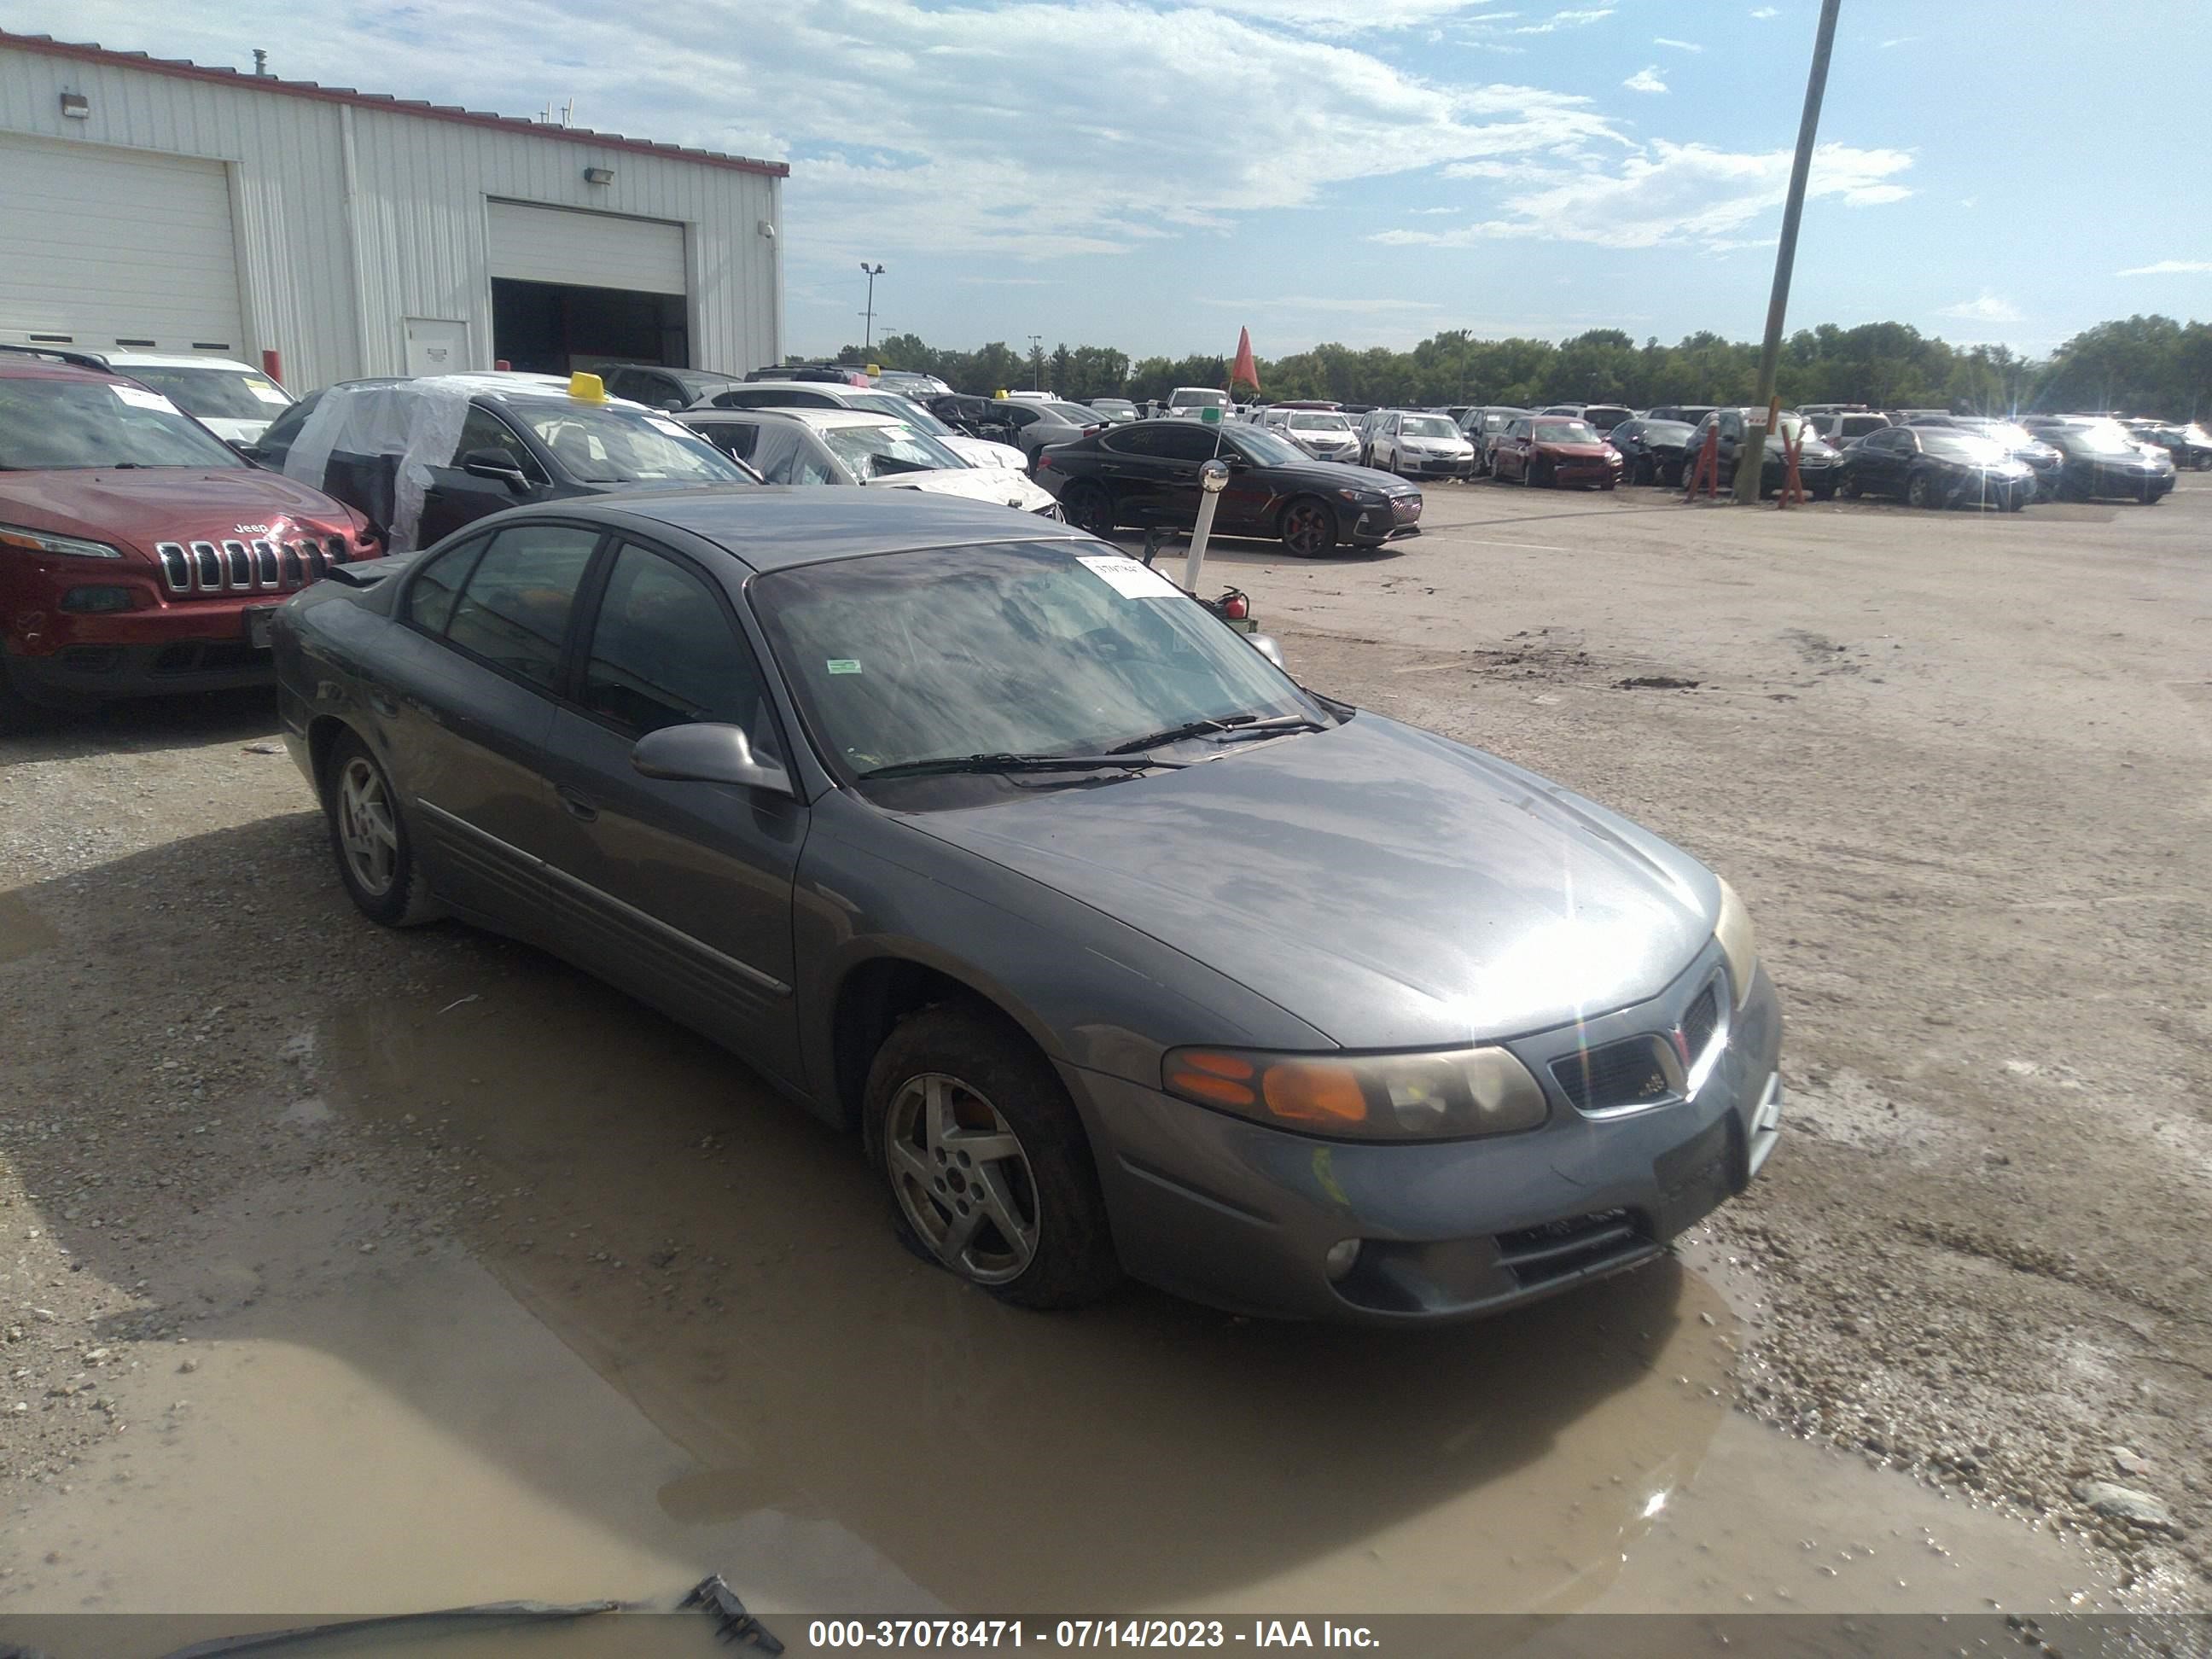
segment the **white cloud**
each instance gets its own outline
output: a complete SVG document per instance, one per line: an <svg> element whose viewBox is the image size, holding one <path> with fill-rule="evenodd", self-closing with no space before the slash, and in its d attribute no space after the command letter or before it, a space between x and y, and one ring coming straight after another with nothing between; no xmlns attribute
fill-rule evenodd
<svg viewBox="0 0 2212 1659"><path fill-rule="evenodd" d="M1642 94L1656 94L1667 93L1669 89L1658 73L1656 65L1650 65L1627 78L1621 83L1626 88Z"/></svg>
<svg viewBox="0 0 2212 1659"><path fill-rule="evenodd" d="M1890 50L1903 45L1914 43L1919 40L1921 37L1907 35L1882 40L1878 44L1878 50Z"/></svg>
<svg viewBox="0 0 2212 1659"><path fill-rule="evenodd" d="M1448 205L1444 206L1426 206L1409 209L1408 213L1418 216L1455 215L1465 210L1462 206Z"/></svg>
<svg viewBox="0 0 2212 1659"><path fill-rule="evenodd" d="M2023 319L2023 314L2014 304L1985 289L1974 300L1961 301L1940 309L1938 315L1979 322L2016 322Z"/></svg>
<svg viewBox="0 0 2212 1659"><path fill-rule="evenodd" d="M1755 20L1768 20L1778 15L1778 9L1772 6L1762 6L1750 10L1749 15Z"/></svg>
<svg viewBox="0 0 2212 1659"><path fill-rule="evenodd" d="M1701 53L1705 49L1701 44L1666 37L1654 37L1653 45L1671 48L1689 53Z"/></svg>
<svg viewBox="0 0 2212 1659"><path fill-rule="evenodd" d="M1581 27L1613 15L1616 9L1612 7L1559 10L1546 21L1516 27L1510 33L1521 35L1545 34L1567 28Z"/></svg>
<svg viewBox="0 0 2212 1659"><path fill-rule="evenodd" d="M2212 273L2212 260L2185 260L2167 258L2142 266L2121 270L2114 274L2120 276L2136 276L2200 274Z"/></svg>
<svg viewBox="0 0 2212 1659"><path fill-rule="evenodd" d="M1399 246L1468 246L1491 239L1548 239L1630 248L1683 243L1719 247L1745 245L1740 234L1753 221L1783 204L1793 154L1786 149L1752 155L1660 141L1610 170L1600 168L1538 174L1535 186L1505 197L1505 216L1445 231L1390 230L1375 234L1369 240ZM1893 179L1912 166L1909 152L1830 143L1817 148L1808 187L1808 198L1834 198L1850 208L1877 205L1903 199L1912 192Z"/></svg>
<svg viewBox="0 0 2212 1659"><path fill-rule="evenodd" d="M1378 315L1437 312L1445 308L1441 303L1426 301L1372 297L1345 298L1297 295L1256 299L1200 299L1198 303L1208 307L1259 313L1308 312L1357 315Z"/></svg>
<svg viewBox="0 0 2212 1659"><path fill-rule="evenodd" d="M1430 25L1486 7L1495 0L1358 0L1353 4L1342 0L1179 0L1183 3L1220 13L1234 14L1318 35L1345 36L1371 31L1389 31Z"/></svg>

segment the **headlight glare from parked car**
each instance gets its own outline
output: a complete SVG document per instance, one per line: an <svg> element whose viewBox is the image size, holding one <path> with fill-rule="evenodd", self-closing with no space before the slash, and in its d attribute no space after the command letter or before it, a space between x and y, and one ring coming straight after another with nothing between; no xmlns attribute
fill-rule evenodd
<svg viewBox="0 0 2212 1659"><path fill-rule="evenodd" d="M1736 1005L1740 1008L1750 994L1759 960L1755 933L1750 915L1735 890L1724 878L1720 882L1721 905L1714 932L1728 963Z"/></svg>
<svg viewBox="0 0 2212 1659"><path fill-rule="evenodd" d="M105 543L0 523L0 547L74 557L119 559L124 556L120 550Z"/></svg>
<svg viewBox="0 0 2212 1659"><path fill-rule="evenodd" d="M1548 1109L1540 1086L1519 1060L1503 1048L1481 1047L1437 1054L1302 1056L1194 1048L1170 1051L1163 1064L1164 1087L1180 1097L1276 1127L1328 1138L1366 1140L1417 1140L1462 1139L1531 1129L1544 1122Z"/></svg>

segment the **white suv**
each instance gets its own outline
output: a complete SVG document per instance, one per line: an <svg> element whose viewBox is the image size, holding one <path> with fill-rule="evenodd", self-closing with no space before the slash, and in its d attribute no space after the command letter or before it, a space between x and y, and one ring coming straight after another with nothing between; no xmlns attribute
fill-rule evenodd
<svg viewBox="0 0 2212 1659"><path fill-rule="evenodd" d="M1180 386L1172 390L1164 411L1170 417L1200 418L1204 410L1210 408L1221 411L1221 418L1228 418L1233 406L1227 392L1218 388Z"/></svg>

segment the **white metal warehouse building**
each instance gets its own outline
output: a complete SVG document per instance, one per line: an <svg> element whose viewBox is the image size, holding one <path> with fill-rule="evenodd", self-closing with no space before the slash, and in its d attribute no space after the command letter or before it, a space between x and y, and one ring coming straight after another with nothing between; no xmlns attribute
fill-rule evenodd
<svg viewBox="0 0 2212 1659"><path fill-rule="evenodd" d="M781 361L781 186L787 166L0 31L0 341L111 349L200 351L258 362L274 350L295 394L345 378L496 367L563 373L619 360L743 371Z"/></svg>

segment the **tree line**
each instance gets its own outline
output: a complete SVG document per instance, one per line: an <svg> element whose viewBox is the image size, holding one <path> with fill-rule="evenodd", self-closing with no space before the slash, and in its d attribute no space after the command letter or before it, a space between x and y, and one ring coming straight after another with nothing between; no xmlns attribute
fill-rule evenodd
<svg viewBox="0 0 2212 1659"><path fill-rule="evenodd" d="M2212 324L2142 314L2089 327L2039 361L1998 345L1956 346L1902 324L1820 325L1786 337L1777 385L1785 407L1818 401L2000 413L2094 408L2188 420L2212 414ZM1257 364L1263 398L1410 406L1495 404L1532 407L1570 398L1631 404L1748 403L1754 389L1759 346L1701 331L1672 345L1599 328L1559 342L1530 338L1482 339L1464 330L1438 332L1407 350L1327 344ZM848 345L836 361L933 373L961 392L981 396L1036 386L1079 401L1097 398L1164 398L1175 386L1227 386L1229 360L1213 354L1133 360L1115 348L1085 345L1021 352L1000 341L968 352L933 347L913 333L888 335L870 351Z"/></svg>

